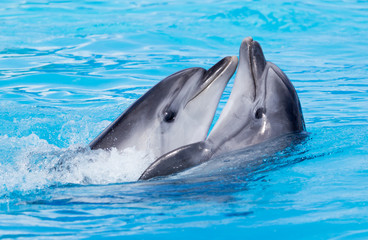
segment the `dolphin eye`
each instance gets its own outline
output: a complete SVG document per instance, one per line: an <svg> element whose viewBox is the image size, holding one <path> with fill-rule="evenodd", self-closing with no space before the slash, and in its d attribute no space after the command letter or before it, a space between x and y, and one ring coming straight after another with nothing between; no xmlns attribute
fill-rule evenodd
<svg viewBox="0 0 368 240"><path fill-rule="evenodd" d="M169 110L167 111L165 111L164 114L164 121L170 123L168 122L172 122L174 121L176 116L176 112Z"/></svg>
<svg viewBox="0 0 368 240"><path fill-rule="evenodd" d="M255 113L255 118L257 119L261 119L262 118L264 113L265 113L265 109L263 108L258 108Z"/></svg>

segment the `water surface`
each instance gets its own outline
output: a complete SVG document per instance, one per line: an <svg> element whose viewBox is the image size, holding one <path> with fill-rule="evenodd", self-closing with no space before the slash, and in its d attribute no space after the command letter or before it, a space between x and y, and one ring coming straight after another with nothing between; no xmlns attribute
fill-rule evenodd
<svg viewBox="0 0 368 240"><path fill-rule="evenodd" d="M209 238L220 239L241 238L318 239L363 239L368 237L367 209L368 155L367 141L368 99L368 4L364 1L262 1L203 1L199 2L181 1L150 1L128 2L124 1L4 0L0 5L0 137L0 235L4 238L71 239L100 238L165 239ZM142 158L141 154L130 149L123 153L91 152L85 149L86 145L125 109L151 87L166 76L187 67L208 68L225 56L238 54L239 45L245 36L251 36L262 45L266 58L279 66L290 78L299 94L309 136L273 156L256 158L257 149L237 155L228 155L229 159L243 160L241 165L221 174L209 165L203 165L177 176L146 182L135 182L147 162L137 167L134 163ZM71 159L72 171L49 171L61 158ZM222 109L231 90L231 82L220 103L216 118Z"/></svg>

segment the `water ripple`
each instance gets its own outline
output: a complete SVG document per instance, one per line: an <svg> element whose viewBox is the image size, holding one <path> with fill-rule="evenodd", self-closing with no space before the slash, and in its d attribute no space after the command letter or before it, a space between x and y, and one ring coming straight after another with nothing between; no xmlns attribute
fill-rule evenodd
<svg viewBox="0 0 368 240"><path fill-rule="evenodd" d="M154 235L161 239L188 238L201 235L204 227L208 238L249 238L266 239L276 236L281 239L300 238L357 238L366 236L367 193L365 185L367 169L368 75L367 43L368 29L368 6L365 1L290 1L219 1L207 0L199 2L169 0L161 2L139 1L44 0L40 1L3 0L0 9L0 204L0 235L4 238L117 238L121 236L143 238ZM252 36L261 43L267 59L281 67L293 82L300 97L309 134L307 141L262 160L239 166L220 165L226 174L220 174L205 165L177 176L145 182L135 182L138 172L121 162L119 153L110 158L102 153L101 158L78 152L133 102L157 82L170 74L188 67L201 67L208 68L225 56L237 55L240 41L247 36ZM69 156L69 170L49 171L64 156ZM217 119L231 91L232 81L225 91L215 118ZM134 152L127 158L133 161L141 156Z"/></svg>

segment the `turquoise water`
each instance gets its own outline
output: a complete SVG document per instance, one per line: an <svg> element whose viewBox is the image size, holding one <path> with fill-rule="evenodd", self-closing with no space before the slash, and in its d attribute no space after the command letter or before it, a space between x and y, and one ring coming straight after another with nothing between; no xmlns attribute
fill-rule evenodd
<svg viewBox="0 0 368 240"><path fill-rule="evenodd" d="M47 1L3 0L0 4L0 234L3 238L70 239L101 238L154 239L262 239L368 239L368 149L367 145L368 135L368 3L364 1L274 1L203 1L199 3L187 1L142 1L138 2L112 1ZM225 56L237 55L241 39L250 35L262 45L266 58L279 66L290 77L299 95L309 136L271 157L257 158L257 150L227 156L243 164L219 167L227 170L222 172L213 165L206 164L177 176L146 182L135 181L145 167L132 164L144 157L133 150L122 153L92 152L85 149L86 145L117 116L148 89L168 75L187 67L201 67L208 68ZM49 171L62 157L70 160L71 171ZM231 83L220 102L217 118L231 90Z"/></svg>

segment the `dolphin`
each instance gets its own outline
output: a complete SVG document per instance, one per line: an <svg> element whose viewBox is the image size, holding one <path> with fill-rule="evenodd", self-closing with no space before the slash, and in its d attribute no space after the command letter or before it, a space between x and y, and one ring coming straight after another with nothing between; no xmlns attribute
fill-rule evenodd
<svg viewBox="0 0 368 240"><path fill-rule="evenodd" d="M305 131L305 125L299 99L294 87L283 71L273 63L266 61L260 44L250 37L246 37L242 42L239 53L239 64L232 91L228 100L219 118L206 140L184 146L174 150L160 157L150 165L140 177L142 181L153 177L173 174L200 164L209 160L210 158L248 147L287 134Z"/></svg>
<svg viewBox="0 0 368 240"><path fill-rule="evenodd" d="M208 70L201 68L191 68L180 71L173 74L164 79L154 86L135 102L88 145L92 150L99 149L109 149L116 148L121 151L127 148L135 148L135 150L144 152L148 155L155 159L168 152L182 146L199 141L203 141L206 137L222 94L229 80L235 72L238 61L237 56L224 58Z"/></svg>

